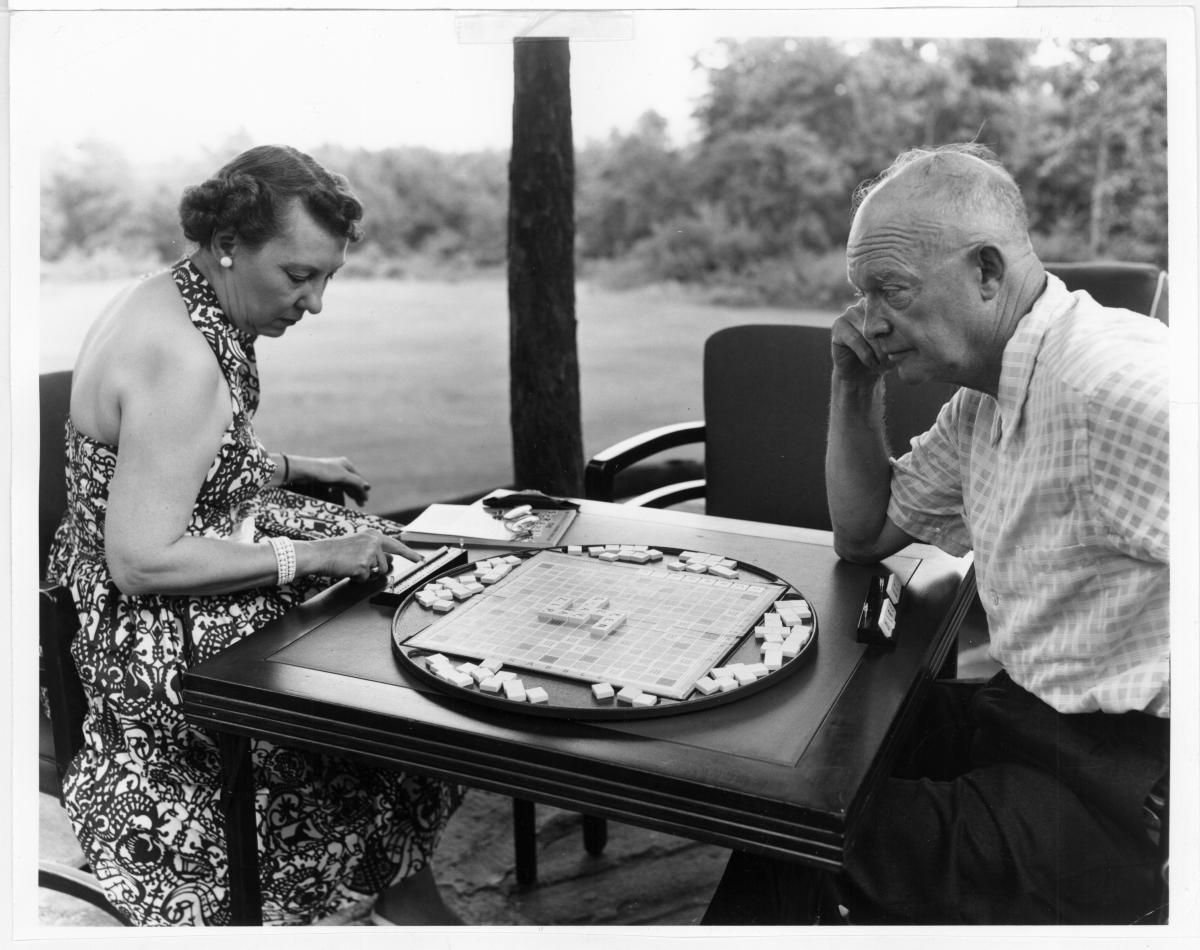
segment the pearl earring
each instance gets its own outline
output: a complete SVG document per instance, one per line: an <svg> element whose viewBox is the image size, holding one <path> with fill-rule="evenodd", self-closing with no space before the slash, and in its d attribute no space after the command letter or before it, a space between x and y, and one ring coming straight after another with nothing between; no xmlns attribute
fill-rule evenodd
<svg viewBox="0 0 1200 950"><path fill-rule="evenodd" d="M232 267L233 263L232 258L228 255L223 255L219 260L219 265L227 269Z"/></svg>

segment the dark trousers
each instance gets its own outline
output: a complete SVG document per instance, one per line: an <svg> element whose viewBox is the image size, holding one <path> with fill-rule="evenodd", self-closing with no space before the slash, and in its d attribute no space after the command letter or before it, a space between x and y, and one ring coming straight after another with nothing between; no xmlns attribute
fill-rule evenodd
<svg viewBox="0 0 1200 950"><path fill-rule="evenodd" d="M837 875L735 851L702 922L707 925L800 924L847 920L854 924L1128 924L1153 915L1159 898L1159 853L1147 831L1142 805L1168 765L1169 721L1138 713L1062 715L1041 702L1001 673L986 685L936 683L909 742L850 843L843 868Z"/></svg>

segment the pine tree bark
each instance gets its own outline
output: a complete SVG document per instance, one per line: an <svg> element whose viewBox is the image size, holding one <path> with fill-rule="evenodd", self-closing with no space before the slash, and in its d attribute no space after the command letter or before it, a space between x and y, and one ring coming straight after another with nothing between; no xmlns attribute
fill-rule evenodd
<svg viewBox="0 0 1200 950"><path fill-rule="evenodd" d="M508 296L510 316L510 407L515 483L519 488L540 490L551 494L580 495L583 487L583 462L574 285L574 175L568 39L515 39L514 44L513 140L509 171L508 264Z"/></svg>

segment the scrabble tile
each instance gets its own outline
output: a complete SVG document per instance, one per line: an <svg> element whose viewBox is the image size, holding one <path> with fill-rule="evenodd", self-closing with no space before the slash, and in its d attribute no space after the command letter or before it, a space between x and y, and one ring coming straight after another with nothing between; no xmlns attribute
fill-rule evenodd
<svg viewBox="0 0 1200 950"><path fill-rule="evenodd" d="M783 661L782 644L769 644L764 648L763 655L763 665L770 671L777 670L782 667Z"/></svg>
<svg viewBox="0 0 1200 950"><path fill-rule="evenodd" d="M793 634L784 640L781 649L784 658L791 659L797 656L807 640L800 634Z"/></svg>
<svg viewBox="0 0 1200 950"><path fill-rule="evenodd" d="M626 619L625 615L618 613L603 613L591 626L592 635L598 638L607 636L614 632L622 626Z"/></svg>
<svg viewBox="0 0 1200 950"><path fill-rule="evenodd" d="M893 634L896 622L896 612L893 603L889 600L884 600L881 606L880 614L878 624L880 630L884 636L890 639Z"/></svg>
<svg viewBox="0 0 1200 950"><path fill-rule="evenodd" d="M608 683L591 684L591 690L593 695L596 700L604 700L611 699L615 694L613 686Z"/></svg>
<svg viewBox="0 0 1200 950"><path fill-rule="evenodd" d="M528 702L536 704L544 703L548 703L548 694L544 688L540 687L532 687L526 691L526 698Z"/></svg>
<svg viewBox="0 0 1200 950"><path fill-rule="evenodd" d="M715 681L722 692L729 691L736 689L739 685L735 678L731 677L721 677Z"/></svg>
<svg viewBox="0 0 1200 950"><path fill-rule="evenodd" d="M523 683L518 679L510 679L502 683L502 688L507 699L515 701L524 701L526 694Z"/></svg>
<svg viewBox="0 0 1200 950"><path fill-rule="evenodd" d="M632 704L635 707L648 707L656 705L658 697L652 694L642 693L633 699Z"/></svg>
<svg viewBox="0 0 1200 950"><path fill-rule="evenodd" d="M491 679L493 676L492 672L480 666L478 666L469 672L476 684L481 685L484 680Z"/></svg>
<svg viewBox="0 0 1200 950"><path fill-rule="evenodd" d="M503 662L500 658L494 657L488 657L481 661L479 665L482 668L494 673L500 670L503 666Z"/></svg>
<svg viewBox="0 0 1200 950"><path fill-rule="evenodd" d="M769 670L762 662L755 664L749 664L747 667L747 671L759 678L766 676Z"/></svg>
<svg viewBox="0 0 1200 950"><path fill-rule="evenodd" d="M592 611L602 611L608 608L610 602L608 598L601 596L595 596L585 599L581 604L581 609Z"/></svg>
<svg viewBox="0 0 1200 950"><path fill-rule="evenodd" d="M604 553L605 549L603 546L590 546L587 553L591 557L598 557L602 553Z"/></svg>
<svg viewBox="0 0 1200 950"><path fill-rule="evenodd" d="M756 681L758 677L748 668L744 668L735 672L734 678L739 685L747 685Z"/></svg>
<svg viewBox="0 0 1200 950"><path fill-rule="evenodd" d="M647 552L650 561L653 562L661 561L664 556L663 552L659 550L651 548Z"/></svg>
<svg viewBox="0 0 1200 950"><path fill-rule="evenodd" d="M763 625L779 627L783 626L783 621L781 617L777 612L771 611L765 613L762 619Z"/></svg>
<svg viewBox="0 0 1200 950"><path fill-rule="evenodd" d="M685 571L696 574L706 574L709 568L704 563L696 561L689 561L685 566Z"/></svg>
<svg viewBox="0 0 1200 950"><path fill-rule="evenodd" d="M767 627L762 638L764 644L779 643L783 642L784 636L782 631L787 628L779 627Z"/></svg>
<svg viewBox="0 0 1200 950"><path fill-rule="evenodd" d="M456 603L452 600L446 599L437 599L431 606L432 610L439 613L446 613L454 609Z"/></svg>
<svg viewBox="0 0 1200 950"><path fill-rule="evenodd" d="M436 595L427 591L422 590L415 593L415 598L420 605L427 609L431 609L436 600L438 599Z"/></svg>
<svg viewBox="0 0 1200 950"><path fill-rule="evenodd" d="M615 551L609 551L607 550L599 555L599 560L611 563L616 562L620 559L620 554Z"/></svg>
<svg viewBox="0 0 1200 950"><path fill-rule="evenodd" d="M637 696L642 695L642 691L636 687L628 686L623 688L616 694L616 698L619 703L632 704Z"/></svg>
<svg viewBox="0 0 1200 950"><path fill-rule="evenodd" d="M453 669L446 677L447 680L457 686L464 688L472 685L474 681L470 675Z"/></svg>
<svg viewBox="0 0 1200 950"><path fill-rule="evenodd" d="M708 566L708 572L724 579L732 580L740 576L738 571L724 566L720 564L717 564Z"/></svg>
<svg viewBox="0 0 1200 950"><path fill-rule="evenodd" d="M710 695L718 691L720 688L715 680L708 676L703 676L698 679L695 684L695 688L704 695Z"/></svg>
<svg viewBox="0 0 1200 950"><path fill-rule="evenodd" d="M667 570L673 572L680 572L684 571L686 566L685 562L676 560L678 561L672 561L667 563Z"/></svg>
<svg viewBox="0 0 1200 950"><path fill-rule="evenodd" d="M582 546L576 545L568 545L566 550L569 555L578 556L583 554L583 550Z"/></svg>
<svg viewBox="0 0 1200 950"><path fill-rule="evenodd" d="M489 693L500 693L504 682L494 675L478 683L481 691Z"/></svg>

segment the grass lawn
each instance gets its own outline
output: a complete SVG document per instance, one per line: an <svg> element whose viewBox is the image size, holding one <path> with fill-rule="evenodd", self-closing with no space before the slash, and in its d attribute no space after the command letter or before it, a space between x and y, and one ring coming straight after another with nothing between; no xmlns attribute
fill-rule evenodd
<svg viewBox="0 0 1200 950"><path fill-rule="evenodd" d="M330 286L322 315L310 316L279 340L261 339L257 350L263 395L255 430L267 446L297 454L348 455L373 484L369 510L386 512L486 490L512 481L508 404L508 322L504 279L451 283L339 279ZM662 289L614 293L579 284L577 302L584 449L589 455L633 433L661 424L702 417L701 355L705 338L719 328L740 323L803 323L829 326L834 313L716 307L692 302ZM41 288L41 372L70 367L89 321L122 282L47 284Z"/></svg>

